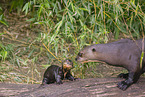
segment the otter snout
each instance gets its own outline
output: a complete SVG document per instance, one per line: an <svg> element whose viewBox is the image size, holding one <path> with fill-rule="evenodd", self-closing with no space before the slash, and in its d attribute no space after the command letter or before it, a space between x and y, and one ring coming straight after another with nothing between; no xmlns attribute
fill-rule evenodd
<svg viewBox="0 0 145 97"><path fill-rule="evenodd" d="M83 58L78 55L77 56L75 59L75 61L80 62L84 61L84 58Z"/></svg>
<svg viewBox="0 0 145 97"><path fill-rule="evenodd" d="M75 61L79 61L80 60L80 56L77 55L75 59Z"/></svg>
<svg viewBox="0 0 145 97"><path fill-rule="evenodd" d="M75 61L79 61L83 54L84 53L79 52L76 58L75 57Z"/></svg>

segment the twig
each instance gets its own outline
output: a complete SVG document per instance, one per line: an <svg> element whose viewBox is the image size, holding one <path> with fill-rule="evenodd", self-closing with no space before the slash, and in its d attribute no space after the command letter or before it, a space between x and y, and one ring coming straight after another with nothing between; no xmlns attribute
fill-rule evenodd
<svg viewBox="0 0 145 97"><path fill-rule="evenodd" d="M48 49L44 43L43 44L44 46L50 54L54 57L60 62L61 62L52 52Z"/></svg>

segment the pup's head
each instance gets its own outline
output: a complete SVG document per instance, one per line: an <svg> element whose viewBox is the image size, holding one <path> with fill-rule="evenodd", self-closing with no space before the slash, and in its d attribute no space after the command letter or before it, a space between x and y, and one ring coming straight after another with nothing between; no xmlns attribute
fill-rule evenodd
<svg viewBox="0 0 145 97"><path fill-rule="evenodd" d="M73 67L73 62L69 59L67 59L62 62L62 66L65 71L68 71L72 69Z"/></svg>

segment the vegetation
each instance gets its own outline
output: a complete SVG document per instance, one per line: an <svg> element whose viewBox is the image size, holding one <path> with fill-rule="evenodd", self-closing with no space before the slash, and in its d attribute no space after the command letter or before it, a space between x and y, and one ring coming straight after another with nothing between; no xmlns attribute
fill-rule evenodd
<svg viewBox="0 0 145 97"><path fill-rule="evenodd" d="M14 0L2 0L0 7L0 27L4 27L0 31L0 39L1 37L0 45L0 59L1 63L0 70L0 81L12 80L12 82L39 83L41 82L43 73L45 69L48 66L52 64L60 64L59 61L64 59L69 58L73 60L75 67L72 72L76 77L85 78L92 76L93 77L102 77L103 75L96 73L94 68L96 65L96 63L90 63L83 65L79 64L74 61L76 55L83 46L86 45L102 43L106 43L109 41L113 41L122 38L127 38L138 39L144 37L145 25L145 4L144 0L90 0L80 0L82 1L74 0ZM25 23L15 31L9 32L9 27L13 26L7 17L11 17L12 13L17 13L16 17L21 17L25 18ZM30 35L27 35L26 29L30 29ZM23 37L19 35L15 35L15 33L24 34ZM90 74L85 72L85 71L91 68L93 69L89 70ZM22 27L23 31L20 30ZM13 20L14 16L11 20Z"/></svg>

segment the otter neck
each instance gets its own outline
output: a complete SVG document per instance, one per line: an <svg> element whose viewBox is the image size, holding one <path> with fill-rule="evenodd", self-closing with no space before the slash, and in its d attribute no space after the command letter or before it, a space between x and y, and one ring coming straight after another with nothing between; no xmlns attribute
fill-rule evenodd
<svg viewBox="0 0 145 97"><path fill-rule="evenodd" d="M112 53L117 51L117 49L114 49L112 52L111 49L113 46L107 45L102 45L100 44L98 49L96 46L97 49L95 53L96 60L102 61L109 64L113 64L112 65L116 63L112 63L114 62L110 60L115 59L117 58L115 56L117 55L112 55L115 53Z"/></svg>

